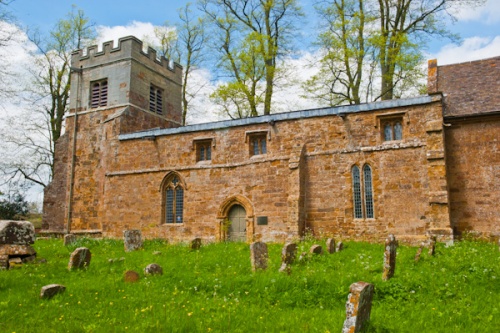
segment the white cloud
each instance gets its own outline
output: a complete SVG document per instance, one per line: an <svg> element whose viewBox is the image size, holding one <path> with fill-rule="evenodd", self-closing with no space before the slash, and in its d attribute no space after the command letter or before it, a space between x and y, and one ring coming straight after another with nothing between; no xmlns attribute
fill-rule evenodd
<svg viewBox="0 0 500 333"><path fill-rule="evenodd" d="M500 35L493 38L487 37L473 37L465 39L461 45L449 44L443 46L437 54L431 55L428 57L438 59L438 64L441 65L477 60L499 56L500 54Z"/></svg>
<svg viewBox="0 0 500 333"><path fill-rule="evenodd" d="M114 47L117 47L118 39L123 37L130 36L134 36L142 40L149 40L154 39L155 34L154 33L155 26L149 22L144 22L132 21L129 25L125 26L115 26L111 27L107 26L98 26L97 29L98 37L97 39L99 51L102 47L102 43L109 41L113 41Z"/></svg>
<svg viewBox="0 0 500 333"><path fill-rule="evenodd" d="M452 11L456 17L460 21L481 21L482 23L491 24L500 23L500 0L487 0L484 6L477 6L472 8L469 6L464 6L453 8Z"/></svg>

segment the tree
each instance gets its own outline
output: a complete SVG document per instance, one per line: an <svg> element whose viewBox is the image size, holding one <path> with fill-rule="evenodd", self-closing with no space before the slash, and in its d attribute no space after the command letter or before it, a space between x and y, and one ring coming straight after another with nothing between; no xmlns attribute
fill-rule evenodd
<svg viewBox="0 0 500 333"><path fill-rule="evenodd" d="M15 117L12 121L23 127L21 131L13 131L4 141L12 147L12 154L16 158L7 162L1 161L1 168L8 180L16 179L20 177L44 187L49 183L53 175L53 165L55 144L64 131L64 120L68 107L70 88L70 59L72 51L82 48L94 38L96 32L83 11L75 9L68 14L66 19L59 20L48 38L42 38L37 32L30 34L29 38L37 48L37 53L33 55L36 68L32 70L33 78L33 84L28 88L31 93L31 109L26 117Z"/></svg>
<svg viewBox="0 0 500 333"><path fill-rule="evenodd" d="M187 3L186 6L178 10L179 18L181 23L173 27L166 23L161 27L155 27L155 36L160 42L159 48L161 55L168 59L175 61L183 66L182 106L182 125L186 125L186 120L188 112L190 108L190 103L202 87L197 84L192 78L194 72L201 66L205 59L203 52L206 40L205 27L205 21L199 17L194 17L191 8L191 3Z"/></svg>
<svg viewBox="0 0 500 333"><path fill-rule="evenodd" d="M258 115L258 106L262 104L264 114L270 114L279 58L287 53L290 48L295 19L302 14L296 0L201 0L200 4L202 9L208 16L217 37L216 42L212 43L218 52L222 52L218 65L224 75L230 78L229 82L221 85L213 95L214 99L224 104L227 109L232 104L238 111L235 115L243 115L254 116ZM245 100L244 105L239 104L242 100L243 96Z"/></svg>
<svg viewBox="0 0 500 333"><path fill-rule="evenodd" d="M5 53L8 52L8 46L16 39L15 37L19 35L19 30L13 23L13 18L7 10L6 7L12 1L6 0L0 0L0 57L2 64L6 64ZM8 66L2 65L4 66L0 66L0 97L4 98L11 97L14 91L9 83L14 75L9 69Z"/></svg>
<svg viewBox="0 0 500 333"><path fill-rule="evenodd" d="M451 18L450 6L483 3L485 0L332 0L319 2L317 9L321 19L323 31L319 36L318 43L323 53L318 74L306 82L305 90L314 97L329 105L348 104L356 104L380 99L385 100L400 97L409 91L421 90L419 81L426 75L420 70L427 38L433 36L447 37L456 40L457 38L446 29L445 24L447 16ZM379 81L379 88L374 87Z"/></svg>
<svg viewBox="0 0 500 333"><path fill-rule="evenodd" d="M0 220L14 220L21 219L29 213L28 204L23 196L19 193L15 193L15 194L4 199L0 200ZM0 192L0 196L4 196L3 193Z"/></svg>
<svg viewBox="0 0 500 333"><path fill-rule="evenodd" d="M307 92L322 103L331 106L343 104L359 104L367 99L370 94L369 84L364 86L367 82L372 82L373 71L366 71L367 63L373 68L373 62L370 57L374 49L366 39L367 32L365 27L373 23L374 17L365 11L364 0L335 0L328 4L322 3L316 7L317 11L321 18L323 32L319 34L317 43L321 49L322 55L319 61L319 71L302 85ZM365 91L366 97L362 98L363 87Z"/></svg>

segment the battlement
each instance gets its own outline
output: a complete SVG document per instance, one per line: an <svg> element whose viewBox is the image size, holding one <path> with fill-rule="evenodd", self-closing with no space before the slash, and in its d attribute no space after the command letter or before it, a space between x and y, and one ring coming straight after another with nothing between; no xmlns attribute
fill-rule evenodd
<svg viewBox="0 0 500 333"><path fill-rule="evenodd" d="M167 70L180 78L182 71L182 66L177 63L171 62L163 56L158 59L156 49L149 47L146 53L143 50L143 42L134 36L127 36L119 39L117 47L114 47L113 41L104 42L101 51L98 51L98 46L94 45L87 48L86 52L82 49L73 51L71 65L75 68L85 68L97 66L115 61L134 59L143 64L156 66L156 70L166 75L171 76L164 70Z"/></svg>

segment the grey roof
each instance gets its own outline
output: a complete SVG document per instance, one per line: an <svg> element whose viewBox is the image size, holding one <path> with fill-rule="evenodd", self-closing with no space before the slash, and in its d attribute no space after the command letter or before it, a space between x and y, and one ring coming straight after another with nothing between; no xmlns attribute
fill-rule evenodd
<svg viewBox="0 0 500 333"><path fill-rule="evenodd" d="M433 98L427 95L405 99L398 99L376 102L354 105L313 109L272 114L263 116L213 122L189 125L181 127L164 129L153 129L145 131L123 134L119 135L119 140L141 139L141 138L161 136L175 134L223 129L234 127L258 124L288 120L293 120L334 115L341 115L353 113L364 112L393 108L425 104L432 102Z"/></svg>

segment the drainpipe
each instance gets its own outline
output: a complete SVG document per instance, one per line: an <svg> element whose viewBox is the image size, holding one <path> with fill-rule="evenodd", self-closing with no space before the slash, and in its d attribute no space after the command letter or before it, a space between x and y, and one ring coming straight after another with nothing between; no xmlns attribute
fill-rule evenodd
<svg viewBox="0 0 500 333"><path fill-rule="evenodd" d="M75 112L74 115L74 127L72 145L72 155L70 169L70 185L69 190L68 209L66 230L68 235L71 231L72 205L73 192L74 186L74 176L76 156L76 148L78 120L78 110L81 106L81 91L82 87L81 83L82 77L82 66L78 68L71 67L69 71L78 73L78 77L76 91L77 91Z"/></svg>

